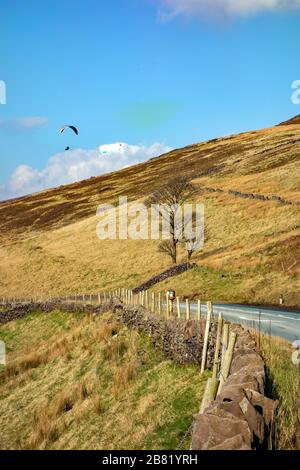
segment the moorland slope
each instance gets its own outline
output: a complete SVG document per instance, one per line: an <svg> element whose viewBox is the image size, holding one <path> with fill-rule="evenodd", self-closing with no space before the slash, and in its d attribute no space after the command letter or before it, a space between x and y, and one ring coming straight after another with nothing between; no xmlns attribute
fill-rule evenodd
<svg viewBox="0 0 300 470"><path fill-rule="evenodd" d="M176 175L187 176L196 187L196 200L205 204L206 241L204 248L193 257L198 267L173 279L172 284L179 295L220 301L269 304L277 304L280 295L284 295L285 305L299 308L299 243L300 239L299 202L300 116L274 127L215 139L176 150L162 156L120 171L13 200L0 203L1 232L0 263L0 296L27 296L100 291L123 286L132 288L170 266L168 258L157 252L158 241L113 240L99 241L95 232L97 222L96 211L98 205L104 203L116 204L120 195L128 197L129 201L142 201L155 189ZM171 283L166 281L156 288L164 289ZM185 253L181 251L179 261L185 260Z"/></svg>

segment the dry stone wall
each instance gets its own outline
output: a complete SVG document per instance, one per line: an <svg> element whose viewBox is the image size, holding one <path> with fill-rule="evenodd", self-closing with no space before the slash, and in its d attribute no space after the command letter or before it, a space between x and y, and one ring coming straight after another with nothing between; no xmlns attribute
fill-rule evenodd
<svg viewBox="0 0 300 470"><path fill-rule="evenodd" d="M120 322L127 325L128 327L135 328L146 333L155 347L160 349L168 358L172 359L181 364L200 364L202 351L205 326L205 321L184 321L172 320L166 321L157 315L152 314L148 312L142 307L137 307L125 306L116 299L111 300L111 301L96 307L89 304L67 303L58 300L50 302L31 303L13 306L14 305L7 306L7 309L0 314L0 325L23 317L29 313L36 310L45 313L58 309L68 312L78 313L83 312L91 314L100 314L108 311L112 311ZM212 323L208 347L207 364L211 368L213 361L214 347L216 336L216 324Z"/></svg>
<svg viewBox="0 0 300 470"><path fill-rule="evenodd" d="M276 406L276 402L265 396L265 385L266 379L264 362L257 349L255 342L249 333L238 326L234 326L234 330L238 333L238 337L229 376L216 399L203 413L197 416L192 437L192 450L250 450L265 447Z"/></svg>
<svg viewBox="0 0 300 470"><path fill-rule="evenodd" d="M147 312L144 308L130 307L119 305L114 310L120 322L125 323L127 326L135 328L148 334L154 346L162 350L166 357L170 358L181 364L200 364L203 345L205 326L205 321L187 321L171 320L167 321L156 315ZM207 362L208 367L212 367L217 328L215 322L211 326L211 332L209 340Z"/></svg>
<svg viewBox="0 0 300 470"><path fill-rule="evenodd" d="M195 263L183 263L174 266L163 272L151 278L139 286L133 289L133 293L135 294L141 291L150 289L152 286L165 280L169 278L183 273L197 266Z"/></svg>

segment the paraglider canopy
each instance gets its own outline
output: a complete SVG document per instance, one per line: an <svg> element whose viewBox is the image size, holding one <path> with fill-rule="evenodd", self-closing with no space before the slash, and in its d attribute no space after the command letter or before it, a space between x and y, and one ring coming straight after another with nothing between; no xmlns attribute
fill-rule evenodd
<svg viewBox="0 0 300 470"><path fill-rule="evenodd" d="M59 131L62 135L66 129L71 129L77 136L78 134L78 130L75 126L71 125L66 125L62 126L59 130ZM70 149L70 148L68 145L65 149L65 151L71 150Z"/></svg>
<svg viewBox="0 0 300 470"><path fill-rule="evenodd" d="M59 133L62 133L68 128L72 129L77 136L78 134L78 130L75 126L71 125L65 125L61 127L59 131L61 132Z"/></svg>

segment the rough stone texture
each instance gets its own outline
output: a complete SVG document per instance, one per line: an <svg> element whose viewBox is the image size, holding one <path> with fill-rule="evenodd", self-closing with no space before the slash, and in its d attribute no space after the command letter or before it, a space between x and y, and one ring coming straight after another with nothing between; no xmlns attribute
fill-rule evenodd
<svg viewBox="0 0 300 470"><path fill-rule="evenodd" d="M114 311L119 321L129 326L146 332L149 336L154 346L162 350L167 357L173 359L177 362L183 364L200 364L203 345L203 340L205 328L205 320L200 322L196 321L183 321L171 320L167 321L156 315L150 313L141 307L131 307L120 305L114 306ZM211 327L211 331L208 348L207 362L207 366L211 367L213 363L213 359L217 327L214 322Z"/></svg>
<svg viewBox="0 0 300 470"><path fill-rule="evenodd" d="M262 194L245 193L238 191L234 190L230 190L226 191L222 189L218 188L206 187L202 189L210 193L224 193L226 192L231 195L244 199L250 199L264 201L274 201L282 204L289 205L299 205L300 201L290 201L276 195L269 196L261 195Z"/></svg>
<svg viewBox="0 0 300 470"><path fill-rule="evenodd" d="M147 290L151 287L157 283L161 282L164 280L177 275L181 274L186 271L192 269L197 266L195 263L183 263L174 266L167 270L151 278L150 279L139 286L133 289L133 293L135 294L141 292L139 291Z"/></svg>
<svg viewBox="0 0 300 470"><path fill-rule="evenodd" d="M55 309L60 309L64 310L68 312L80 312L84 311L89 312L93 312L94 310L92 306L86 305L83 306L78 304L66 304L58 300L54 300L50 302L32 302L16 304L6 304L4 311L0 312L0 324L4 324L24 317L31 312L37 310L45 313L53 311Z"/></svg>
<svg viewBox="0 0 300 470"><path fill-rule="evenodd" d="M246 421L237 416L215 403L205 412L197 417L193 434L191 450L210 450L228 448L228 443L236 449L251 449L251 433Z"/></svg>
<svg viewBox="0 0 300 470"><path fill-rule="evenodd" d="M197 417L193 432L191 450L248 450L262 448L265 443L277 403L264 395L265 379L265 369L263 361L250 334L241 327L235 325L231 328L238 333L238 337L231 366L229 377L223 385L216 399L204 412Z"/></svg>

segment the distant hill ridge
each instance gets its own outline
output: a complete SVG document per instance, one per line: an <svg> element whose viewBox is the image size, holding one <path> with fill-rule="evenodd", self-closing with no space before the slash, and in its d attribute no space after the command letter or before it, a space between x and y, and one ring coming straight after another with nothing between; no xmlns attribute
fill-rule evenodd
<svg viewBox="0 0 300 470"><path fill-rule="evenodd" d="M279 124L279 126L290 125L300 125L300 115L298 115L286 121Z"/></svg>

